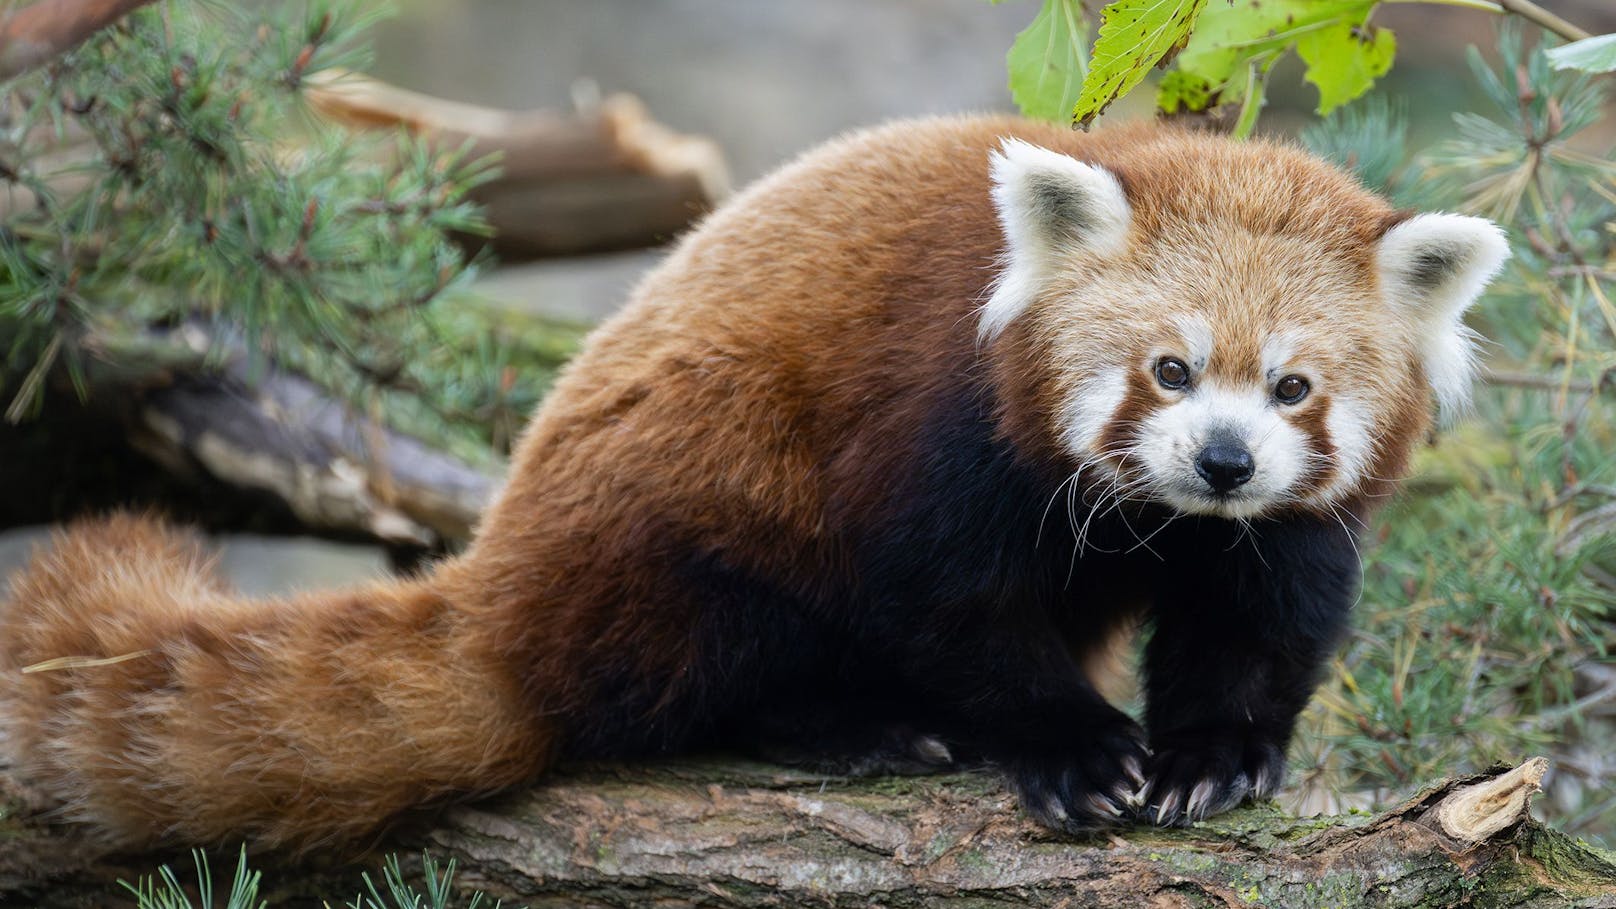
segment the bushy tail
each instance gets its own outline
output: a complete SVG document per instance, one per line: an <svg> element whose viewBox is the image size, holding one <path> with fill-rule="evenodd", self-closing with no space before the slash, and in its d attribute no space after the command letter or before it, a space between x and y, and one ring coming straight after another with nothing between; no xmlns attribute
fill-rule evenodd
<svg viewBox="0 0 1616 909"><path fill-rule="evenodd" d="M141 846L164 840L206 844L239 839L298 850L369 834L406 807L453 793L501 788L536 774L548 755L546 736L474 626L426 580L333 594L254 602L235 596L216 578L198 542L148 519L124 515L71 526L14 581L8 602L0 606L0 749L20 779L69 818L88 823L115 846Z"/></svg>

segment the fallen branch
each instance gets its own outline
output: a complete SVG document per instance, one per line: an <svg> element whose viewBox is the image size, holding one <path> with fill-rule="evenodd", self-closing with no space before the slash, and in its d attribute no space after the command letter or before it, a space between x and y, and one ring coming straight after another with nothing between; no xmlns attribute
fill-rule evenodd
<svg viewBox="0 0 1616 909"><path fill-rule="evenodd" d="M40 0L32 5L13 10L0 19L0 83L51 61L82 43L95 33L152 0Z"/></svg>
<svg viewBox="0 0 1616 909"><path fill-rule="evenodd" d="M429 548L468 541L477 518L499 483L496 475L475 468L424 443L381 426L331 398L321 387L295 374L275 371L251 382L239 366L222 375L198 374L146 395L134 423L131 443L140 451L181 473L195 466L234 486L269 493L284 502L311 529L369 536L388 543Z"/></svg>
<svg viewBox="0 0 1616 909"><path fill-rule="evenodd" d="M215 341L200 324L175 328L88 335L83 341L90 404L81 408L65 388L53 406L74 411L71 430L61 419L39 424L26 454L10 465L19 483L36 471L55 477L45 465L59 458L77 462L78 439L88 436L119 438L126 443L117 457L143 459L158 469L130 466L129 475L159 477L160 500L173 499L183 509L192 491L207 491L206 513L226 521L215 530L231 529L235 520L265 512L280 516L276 528L383 543L395 557L410 558L463 544L501 480L501 464L490 449L487 459L473 463L453 454L455 437L413 437L304 376L266 362L253 365L240 347ZM70 479L64 495L46 514L146 501L151 489L109 502L88 490L88 501L77 501ZM40 508L21 505L19 513L41 520ZM34 494L31 489L13 490L13 499ZM541 319L527 330L550 330ZM18 439L28 437L26 428L11 432ZM556 332L577 330L557 325Z"/></svg>
<svg viewBox="0 0 1616 909"><path fill-rule="evenodd" d="M404 830L376 852L425 849L458 861L461 883L520 906L751 906L1264 906L1477 905L1498 906L1616 906L1616 869L1607 858L1531 820L1526 809L1548 765L1536 758L1521 766L1443 782L1376 817L1294 819L1266 806L1244 809L1186 830L1130 828L1081 840L1052 835L1026 820L993 774L975 773L918 778L832 779L755 764L707 762L583 769L560 773L528 792L447 812L436 827ZM0 897L32 897L42 909L80 904L106 892L112 876L151 873L159 857L121 858L109 865L62 831L15 822L0 833L19 845L0 864ZM353 892L358 871L325 865L288 874L266 873L266 881L294 877L296 894ZM274 906L315 905L283 892L266 894ZM22 873L15 855L58 864Z"/></svg>
<svg viewBox="0 0 1616 909"><path fill-rule="evenodd" d="M681 134L655 121L636 97L615 95L571 113L499 110L430 97L349 73L323 71L309 78L304 92L312 107L328 120L354 131L407 129L445 150L466 149L471 158L498 155L499 175L469 191L470 198L482 205L494 237L463 237L468 245L489 244L507 260L664 244L730 193L728 169L718 145L708 139ZM67 200L93 184L100 152L90 135L68 118L60 135L40 128L25 139L25 145L49 150L31 165L31 181L12 185L12 192L0 194L0 222L27 216L40 205L36 189Z"/></svg>
<svg viewBox="0 0 1616 909"><path fill-rule="evenodd" d="M470 156L499 155L500 177L474 189L471 196L484 205L494 232L494 248L506 257L562 254L663 243L730 192L729 175L719 148L708 139L680 134L654 121L636 98L616 94L599 103L586 103L575 113L498 110L419 94L351 73L325 72L311 82L306 95L313 108L328 120L358 130L405 128L445 149L468 148Z"/></svg>

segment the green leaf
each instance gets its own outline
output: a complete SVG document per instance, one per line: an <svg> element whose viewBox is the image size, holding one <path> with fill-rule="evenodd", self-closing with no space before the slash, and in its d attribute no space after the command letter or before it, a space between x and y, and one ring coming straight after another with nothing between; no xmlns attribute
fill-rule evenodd
<svg viewBox="0 0 1616 909"><path fill-rule="evenodd" d="M1319 114L1326 115L1338 107L1364 94L1376 80L1390 69L1396 50L1395 36L1387 29L1340 22L1304 35L1297 42L1297 53L1308 67L1304 78L1319 88Z"/></svg>
<svg viewBox="0 0 1616 909"><path fill-rule="evenodd" d="M1082 93L1072 113L1074 123L1085 127L1112 102L1133 90L1152 67L1163 64L1184 46L1207 0L1117 0L1104 8L1089 70L1083 82Z"/></svg>
<svg viewBox="0 0 1616 909"><path fill-rule="evenodd" d="M1169 114L1179 113L1180 109L1191 111L1199 111L1205 109L1210 102L1213 87L1209 81L1203 77L1179 70L1174 70L1164 75L1158 86L1157 105L1162 112Z"/></svg>
<svg viewBox="0 0 1616 909"><path fill-rule="evenodd" d="M1160 106L1183 105L1194 111L1212 103L1233 103L1245 100L1255 67L1257 76L1264 77L1281 56L1295 46L1309 68L1305 77L1321 89L1320 110L1325 112L1363 93L1390 65L1396 42L1390 31L1366 26L1377 0L1235 0L1209 5L1196 24L1193 35L1175 61L1175 72L1185 74L1168 86L1166 79L1157 99ZM1185 96L1179 87L1193 85L1205 88L1205 103L1195 105L1199 95Z"/></svg>
<svg viewBox="0 0 1616 909"><path fill-rule="evenodd" d="M1018 34L1006 58L1011 96L1023 114L1036 119L1065 120L1076 105L1088 66L1088 29L1078 0L1044 0L1042 8L1030 26Z"/></svg>
<svg viewBox="0 0 1616 909"><path fill-rule="evenodd" d="M1584 39L1546 50L1545 55L1556 69L1573 69L1593 73L1616 71L1616 34L1607 34Z"/></svg>

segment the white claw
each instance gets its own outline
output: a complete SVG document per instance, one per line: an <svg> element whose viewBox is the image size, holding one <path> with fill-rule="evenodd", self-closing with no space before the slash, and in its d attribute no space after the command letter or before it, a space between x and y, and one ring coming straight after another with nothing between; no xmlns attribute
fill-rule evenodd
<svg viewBox="0 0 1616 909"><path fill-rule="evenodd" d="M1100 795L1091 793L1087 799L1090 807L1095 813L1116 819L1122 817L1122 811L1108 799Z"/></svg>
<svg viewBox="0 0 1616 909"><path fill-rule="evenodd" d="M1057 821L1064 821L1068 819L1069 815L1063 804L1057 799L1051 798L1045 802L1045 814Z"/></svg>
<svg viewBox="0 0 1616 909"><path fill-rule="evenodd" d="M1156 807L1155 812L1155 824L1162 825L1169 823L1168 818L1172 815L1176 814L1183 798L1182 790L1174 789L1166 795Z"/></svg>
<svg viewBox="0 0 1616 909"><path fill-rule="evenodd" d="M1252 789L1255 798L1269 798L1278 787L1279 775L1275 773L1272 767L1266 763L1259 767Z"/></svg>
<svg viewBox="0 0 1616 909"><path fill-rule="evenodd" d="M933 764L944 765L952 763L951 751L943 741L933 736L922 736L915 739L911 745L912 752L921 760Z"/></svg>
<svg viewBox="0 0 1616 909"><path fill-rule="evenodd" d="M1202 780L1193 787L1185 806L1185 814L1191 819L1198 819L1203 817L1218 787L1212 780Z"/></svg>
<svg viewBox="0 0 1616 909"><path fill-rule="evenodd" d="M1128 756L1123 759L1122 764L1122 768L1125 775L1136 787L1142 787L1145 783L1140 762L1136 757Z"/></svg>

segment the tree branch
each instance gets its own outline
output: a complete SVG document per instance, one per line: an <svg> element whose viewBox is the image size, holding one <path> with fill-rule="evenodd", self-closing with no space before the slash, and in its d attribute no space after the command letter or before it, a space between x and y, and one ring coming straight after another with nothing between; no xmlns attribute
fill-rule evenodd
<svg viewBox="0 0 1616 909"><path fill-rule="evenodd" d="M1572 379L1559 376L1500 369L1487 369L1482 378L1487 384L1550 391L1564 390L1581 394L1588 394L1608 390L1616 390L1616 372L1604 375L1598 380Z"/></svg>
<svg viewBox="0 0 1616 909"><path fill-rule="evenodd" d="M132 11L151 2L151 0L40 0L35 3L8 13L0 21L0 82L6 81L52 60L77 46L98 31Z"/></svg>
<svg viewBox="0 0 1616 909"><path fill-rule="evenodd" d="M1573 24L1529 0L1493 0L1505 11L1519 16L1569 41L1581 40L1592 37L1592 33Z"/></svg>
<svg viewBox="0 0 1616 909"><path fill-rule="evenodd" d="M719 147L707 138L681 134L655 121L638 99L622 94L583 104L574 112L500 110L428 96L352 73L328 71L311 80L306 94L311 106L327 120L357 130L402 128L431 140L441 151L467 147L471 158L499 154L499 177L472 190L471 196L483 205L494 230L493 246L504 258L562 254L663 243L730 193L729 173Z"/></svg>
<svg viewBox="0 0 1616 909"><path fill-rule="evenodd" d="M715 761L560 770L530 791L445 813L435 825L401 829L376 852L425 849L458 862L460 884L533 909L572 907L708 906L951 907L1006 905L1037 907L1455 905L1608 905L1616 895L1616 869L1606 857L1530 819L1527 808L1548 765L1536 758L1521 766L1445 781L1376 817L1292 819L1267 806L1243 809L1182 831L1135 827L1082 839L1053 835L1028 821L993 774L969 773L913 778L832 779L771 766ZM41 909L94 904L116 876L151 875L160 861L188 868L182 856L121 857L110 861L64 832L15 819L0 824L9 851L0 852L0 897L32 897ZM309 905L356 890L357 869L327 864L284 874L265 867L269 901L277 906ZM376 851L362 861L374 868Z"/></svg>

